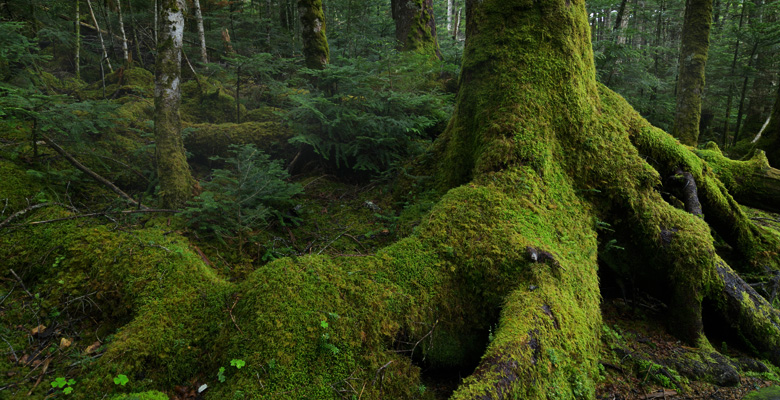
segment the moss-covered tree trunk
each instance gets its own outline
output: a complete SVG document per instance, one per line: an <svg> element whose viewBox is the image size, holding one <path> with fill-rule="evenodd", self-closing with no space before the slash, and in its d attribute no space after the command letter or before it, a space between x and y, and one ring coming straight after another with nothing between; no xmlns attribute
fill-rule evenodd
<svg viewBox="0 0 780 400"><path fill-rule="evenodd" d="M434 56L441 59L441 55L437 38L436 27L432 0L391 0L391 6L392 16L395 22L396 30L396 38L398 42L399 49L406 51L412 51L423 54Z"/></svg>
<svg viewBox="0 0 780 400"><path fill-rule="evenodd" d="M193 180L185 155L181 133L181 121L179 110L181 99L180 83L181 77L181 57L184 29L184 8L186 4L184 0L162 0L159 9L159 38L155 68L155 104L154 125L156 148L156 158L161 200L165 208L180 208L192 195Z"/></svg>
<svg viewBox="0 0 780 400"><path fill-rule="evenodd" d="M686 5L681 42L677 88L677 100L674 124L672 134L684 144L694 146L698 143L700 121L701 117L701 101L704 90L705 78L705 69L708 55L709 43L709 34L712 21L712 0L688 0Z"/></svg>
<svg viewBox="0 0 780 400"><path fill-rule="evenodd" d="M305 60L305 64L308 68L315 69L323 69L329 63L330 57L330 53L326 33L326 26L324 14L322 7L322 0L298 0L298 9L301 22L303 49Z"/></svg>

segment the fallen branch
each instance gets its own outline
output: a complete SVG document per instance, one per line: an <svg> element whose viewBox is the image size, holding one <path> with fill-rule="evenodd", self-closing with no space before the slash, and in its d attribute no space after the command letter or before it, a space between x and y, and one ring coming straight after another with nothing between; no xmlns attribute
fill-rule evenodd
<svg viewBox="0 0 780 400"><path fill-rule="evenodd" d="M7 218L0 224L0 229L6 225L11 221L16 218L30 211L40 208L57 205L73 209L73 208L61 203L55 203L50 202L46 203L41 203L30 206L11 215Z"/></svg>
<svg viewBox="0 0 780 400"><path fill-rule="evenodd" d="M110 212L101 212L77 215L66 217L40 221L35 221L25 224L15 226L32 225L38 225L48 223L84 218L92 217L114 215L148 213L177 213L181 212L180 210L166 209L149 209L148 208L141 210L129 210Z"/></svg>
<svg viewBox="0 0 780 400"><path fill-rule="evenodd" d="M60 146L53 142L50 138L45 135L41 135L42 139L51 147L75 167L88 175L98 182L109 188L111 190L134 205L142 209L149 209L137 201L106 179L91 170L82 164Z"/></svg>

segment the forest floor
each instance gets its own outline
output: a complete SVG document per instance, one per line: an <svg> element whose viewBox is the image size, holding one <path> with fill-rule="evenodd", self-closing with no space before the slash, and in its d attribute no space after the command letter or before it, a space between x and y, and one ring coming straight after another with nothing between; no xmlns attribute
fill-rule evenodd
<svg viewBox="0 0 780 400"><path fill-rule="evenodd" d="M294 211L295 223L282 224L275 222L256 232L252 240L243 244L241 255L228 251L236 246L229 237L222 243L200 237L195 231L184 231L202 256L221 273L238 281L254 268L274 258L318 253L343 256L364 257L411 232L425 212L425 205L394 204L388 183L350 184L341 182L327 174L294 177L305 188ZM662 321L665 305L647 294L634 293L631 300L625 298L615 281L608 277L602 277L604 347L600 369L601 379L597 389L597 400L655 399L741 399L746 393L777 383L777 370L770 365L762 372L743 373L738 385L725 387L683 376L674 369L674 360L694 354L696 350L685 346L665 331ZM103 345L112 332L101 331L101 322L80 317L79 309L93 307L89 297L72 300L71 304L52 305L46 301L46 293L25 286L25 271L16 271L15 275L0 278L0 317L5 348L2 353L4 370L0 371L0 399L15 398L32 394L34 398L49 398L58 394L59 389L52 388L51 382L60 377L78 380L82 370L101 356ZM433 369L421 364L427 387L439 398L446 398L473 367L466 366L460 369ZM197 386L204 377L193 377L193 382L184 382L170 393L173 399L194 399ZM714 334L708 339L735 364L749 359L743 349L727 348ZM129 219L123 223L141 225L141 220ZM758 218L777 219L776 215L762 215Z"/></svg>

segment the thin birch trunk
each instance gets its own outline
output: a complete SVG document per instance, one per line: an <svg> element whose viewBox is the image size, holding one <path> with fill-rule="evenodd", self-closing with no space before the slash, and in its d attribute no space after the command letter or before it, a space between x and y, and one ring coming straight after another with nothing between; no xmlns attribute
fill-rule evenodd
<svg viewBox="0 0 780 400"><path fill-rule="evenodd" d="M93 6L92 8L91 0L87 0L87 4L90 12L90 15L92 19L98 34L99 39L103 53L103 57L105 60L109 68L109 71L113 73L113 69L110 61L99 25L94 13Z"/></svg>
<svg viewBox="0 0 780 400"><path fill-rule="evenodd" d="M128 42L124 26L122 10L121 5L121 0L116 0L117 10L118 14L119 26L122 39L122 46L123 54L125 62L131 61L130 60L128 45Z"/></svg>
<svg viewBox="0 0 780 400"><path fill-rule="evenodd" d="M201 50L201 59L203 63L208 63L208 56L205 35L202 13L200 4L200 0L193 0L194 12L196 20Z"/></svg>
<svg viewBox="0 0 780 400"><path fill-rule="evenodd" d="M452 33L453 11L453 0L447 0L447 33L450 34Z"/></svg>

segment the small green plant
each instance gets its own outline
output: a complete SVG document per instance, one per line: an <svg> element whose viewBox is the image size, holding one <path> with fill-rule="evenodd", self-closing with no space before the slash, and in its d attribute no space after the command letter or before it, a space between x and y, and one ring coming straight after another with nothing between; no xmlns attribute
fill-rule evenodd
<svg viewBox="0 0 780 400"><path fill-rule="evenodd" d="M268 223L271 218L275 217L280 221L284 221L284 211L293 206L292 197L301 192L301 185L285 182L290 177L279 161L271 161L268 156L251 144L242 146L231 146L231 156L227 158L212 158L226 163L228 169L217 169L213 171L211 180L202 184L204 190L185 211L184 215L190 218L190 224L204 231L213 233L219 238L242 236Z"/></svg>
<svg viewBox="0 0 780 400"><path fill-rule="evenodd" d="M239 370L244 367L246 364L245 360L239 359L232 359L230 362L230 366L232 366ZM225 374L226 370L226 368L224 367L220 367L218 371L217 377L219 381L219 382L223 383L225 382L227 378Z"/></svg>
<svg viewBox="0 0 780 400"><path fill-rule="evenodd" d="M118 374L113 380L116 385L119 385L124 386L129 382L129 378L126 375L122 374Z"/></svg>
<svg viewBox="0 0 780 400"><path fill-rule="evenodd" d="M329 327L329 323L325 320L320 320L320 326L323 331L320 336L319 341L319 346L321 350L328 350L334 355L338 354L340 351L337 347L330 342L330 335L328 331ZM335 316L334 320L338 318L338 315L334 313L329 313L329 316Z"/></svg>
<svg viewBox="0 0 780 400"><path fill-rule="evenodd" d="M73 392L73 386L77 382L73 379L67 379L64 377L58 377L53 381L51 383L51 388L58 388L62 389L62 393L67 395Z"/></svg>

